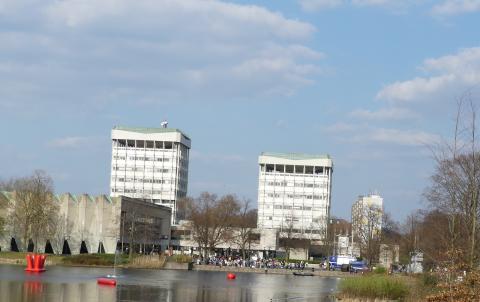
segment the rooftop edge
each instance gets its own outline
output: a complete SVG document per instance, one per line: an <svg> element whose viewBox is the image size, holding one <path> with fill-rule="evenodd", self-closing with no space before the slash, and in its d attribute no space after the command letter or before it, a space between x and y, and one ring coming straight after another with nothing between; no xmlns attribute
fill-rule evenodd
<svg viewBox="0 0 480 302"><path fill-rule="evenodd" d="M331 159L330 155L328 154L314 154L294 153L285 153L267 152L263 152L262 151L261 156L267 156L280 158L294 160L299 160L320 159Z"/></svg>
<svg viewBox="0 0 480 302"><path fill-rule="evenodd" d="M157 127L159 128L151 127L139 127L119 126L115 126L111 129L116 130L127 131L141 133L147 134L160 133L165 133L176 132L181 134L187 138L189 140L191 140L189 136L179 129L175 128L167 128Z"/></svg>

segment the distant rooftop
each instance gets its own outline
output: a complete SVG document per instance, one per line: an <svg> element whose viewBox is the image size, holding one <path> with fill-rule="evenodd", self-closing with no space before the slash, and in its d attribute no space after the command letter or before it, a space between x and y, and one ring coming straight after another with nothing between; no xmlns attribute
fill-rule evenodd
<svg viewBox="0 0 480 302"><path fill-rule="evenodd" d="M138 127L118 126L114 126L113 129L116 130L135 132L147 134L160 133L168 133L175 132L179 133L183 135L188 139L190 140L189 136L187 135L179 129L175 128L166 128L160 127L156 128L148 127Z"/></svg>
<svg viewBox="0 0 480 302"><path fill-rule="evenodd" d="M293 153L282 153L266 152L262 152L261 155L264 156L276 157L285 159L294 160L300 160L319 159L331 159L330 155L326 154L313 154Z"/></svg>

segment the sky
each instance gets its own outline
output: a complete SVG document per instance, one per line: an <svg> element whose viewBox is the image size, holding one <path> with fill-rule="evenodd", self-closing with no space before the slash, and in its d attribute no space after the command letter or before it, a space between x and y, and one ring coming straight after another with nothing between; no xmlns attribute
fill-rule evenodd
<svg viewBox="0 0 480 302"><path fill-rule="evenodd" d="M166 118L170 127L182 129L192 140L188 190L191 197L205 191L221 194L231 193L257 202L258 157L262 151L330 154L334 162L331 213L349 219L351 206L358 195L377 192L384 197L384 208L400 221L414 210L427 207L423 196L434 168L430 146L449 139L453 132L456 100L467 94L476 102L480 101L480 0L243 0L233 1L197 0L0 0L0 178L22 177L40 168L52 176L57 192L109 194L111 149L110 132L114 125L156 127Z"/></svg>

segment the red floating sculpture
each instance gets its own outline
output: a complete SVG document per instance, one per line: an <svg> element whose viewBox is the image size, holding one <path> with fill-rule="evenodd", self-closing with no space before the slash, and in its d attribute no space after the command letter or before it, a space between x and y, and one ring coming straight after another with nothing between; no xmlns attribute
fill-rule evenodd
<svg viewBox="0 0 480 302"><path fill-rule="evenodd" d="M116 279L104 277L99 277L101 278L97 278L97 282L99 285L103 285L116 286Z"/></svg>
<svg viewBox="0 0 480 302"><path fill-rule="evenodd" d="M236 275L233 273L228 273L227 276L228 281L229 280L233 280L236 279Z"/></svg>
<svg viewBox="0 0 480 302"><path fill-rule="evenodd" d="M38 273L46 271L45 266L44 268L46 257L47 256L34 253L32 254L30 254L30 253L26 255L27 267L24 271Z"/></svg>

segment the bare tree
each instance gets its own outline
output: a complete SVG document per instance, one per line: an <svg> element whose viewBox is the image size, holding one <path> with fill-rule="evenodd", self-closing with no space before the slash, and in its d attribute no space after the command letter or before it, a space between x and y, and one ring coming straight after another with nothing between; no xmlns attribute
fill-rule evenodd
<svg viewBox="0 0 480 302"><path fill-rule="evenodd" d="M378 258L379 246L381 240L382 220L383 210L381 207L374 204L366 204L361 210L355 213L356 217L352 217L352 222L355 221L356 225L352 226L355 231L353 235L354 237L354 241L360 245L360 250L363 257L366 258L369 264L373 263Z"/></svg>
<svg viewBox="0 0 480 302"><path fill-rule="evenodd" d="M250 243L253 239L253 232L256 227L257 223L257 209L251 209L250 206L251 200L244 200L242 204L238 213L234 219L234 225L237 231L235 233L233 240L238 245L242 252L243 259L246 259L246 250Z"/></svg>
<svg viewBox="0 0 480 302"><path fill-rule="evenodd" d="M135 251L135 244L138 234L139 229L138 222L138 221L140 217L139 213L133 208L123 214L123 219L126 221L122 222L125 226L127 230L122 230L127 232L128 240L129 244L128 248L129 254L129 261L133 260L133 255ZM125 234L122 234L123 239Z"/></svg>
<svg viewBox="0 0 480 302"><path fill-rule="evenodd" d="M230 239L232 235L231 231L233 226L234 218L237 214L239 210L239 203L236 197L232 195L228 195L218 198L217 195L205 192L195 199L189 198L184 198L181 202L180 208L185 212L185 217L190 221L191 225L193 238L203 252L204 257L208 256L209 251L213 251L220 243Z"/></svg>
<svg viewBox="0 0 480 302"><path fill-rule="evenodd" d="M15 193L14 200L11 204L11 214L9 218L11 222L22 234L22 238L25 250L30 239L34 241L35 251L38 251L38 241L45 239L54 232L58 219L58 206L54 199L53 190L53 181L44 171L35 171L32 176L16 180L14 185Z"/></svg>
<svg viewBox="0 0 480 302"><path fill-rule="evenodd" d="M471 98L466 95L457 102L457 111L455 121L454 139L452 143L444 142L433 148L436 165L436 169L431 179L431 184L425 195L432 209L437 209L448 216L448 237L449 245L444 248L452 251L459 248L461 252L457 254L463 259L468 259L467 264L472 269L478 260L478 219L479 215L478 200L480 196L480 159L476 136L476 114L477 110Z"/></svg>

